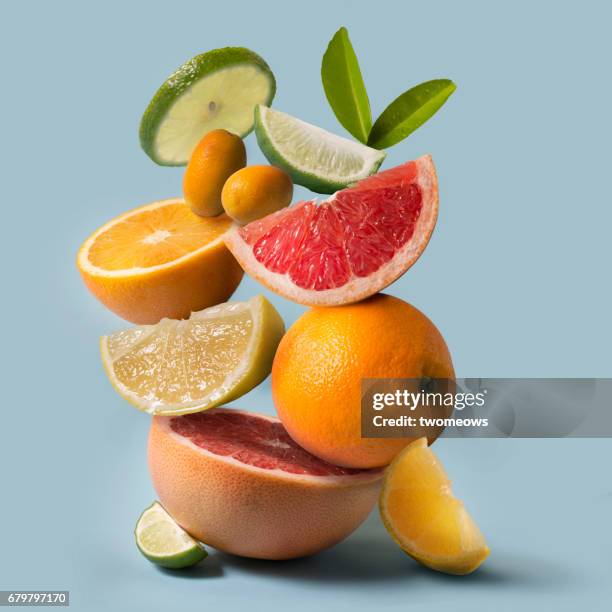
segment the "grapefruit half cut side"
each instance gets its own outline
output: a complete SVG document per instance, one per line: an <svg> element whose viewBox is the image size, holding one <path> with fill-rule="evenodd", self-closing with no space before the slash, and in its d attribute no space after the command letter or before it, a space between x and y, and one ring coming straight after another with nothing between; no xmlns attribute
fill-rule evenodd
<svg viewBox="0 0 612 612"><path fill-rule="evenodd" d="M309 453L294 442L278 419L238 410L217 408L201 413L172 417L154 416L149 436L148 459L153 483L162 505L184 530L204 543L231 554L264 559L286 559L313 554L342 540L363 522L375 504L380 490L383 471L345 468L330 464Z"/></svg>
<svg viewBox="0 0 612 612"><path fill-rule="evenodd" d="M301 304L313 306L339 305L359 301L382 290L408 270L420 256L432 235L438 212L438 186L434 165L430 155L425 156L361 180L352 187L339 191L323 202L304 201L240 228L233 228L224 237L226 244L246 272L276 293Z"/></svg>

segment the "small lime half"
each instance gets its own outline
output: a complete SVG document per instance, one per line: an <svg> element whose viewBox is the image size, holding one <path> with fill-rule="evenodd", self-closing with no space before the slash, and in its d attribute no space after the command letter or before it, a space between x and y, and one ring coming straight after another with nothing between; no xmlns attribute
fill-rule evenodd
<svg viewBox="0 0 612 612"><path fill-rule="evenodd" d="M259 104L255 110L255 132L259 146L270 163L282 168L290 175L294 182L319 193L332 193L376 172L385 157L385 153L349 139L344 138L282 112L267 107Z"/></svg>
<svg viewBox="0 0 612 612"><path fill-rule="evenodd" d="M207 552L201 544L194 539L177 524L157 501L156 501L142 513L137 523L135 530L136 543L141 553L151 562L164 567L176 569L187 567L199 562L207 556Z"/></svg>
<svg viewBox="0 0 612 612"><path fill-rule="evenodd" d="M224 129L244 138L253 128L254 107L258 104L270 104L276 92L275 79L268 65L259 55L248 49L240 47L225 47L195 56L180 67L162 84L145 111L140 124L140 142L143 150L159 165L179 166L187 163L194 148L204 135L213 129Z"/></svg>

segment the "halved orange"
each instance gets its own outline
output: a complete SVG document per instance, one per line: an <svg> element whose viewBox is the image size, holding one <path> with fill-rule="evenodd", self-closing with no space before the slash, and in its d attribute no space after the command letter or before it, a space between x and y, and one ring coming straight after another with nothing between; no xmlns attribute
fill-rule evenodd
<svg viewBox="0 0 612 612"><path fill-rule="evenodd" d="M442 465L428 446L426 438L422 438L410 444L396 457L387 470L384 480L379 505L381 516L386 527L393 538L406 553L427 567L446 573L462 575L470 573L479 567L489 554L489 549L481 532L460 501L452 494L450 481Z"/></svg>
<svg viewBox="0 0 612 612"><path fill-rule="evenodd" d="M226 215L204 218L195 215L182 199L170 199L152 203L130 211L112 220L93 233L83 244L77 256L77 266L87 286L99 300L118 315L131 322L141 324L155 324L165 317L177 319L187 318L191 313L225 301L231 296L240 282L243 271L223 242L223 234L232 227L232 221Z"/></svg>

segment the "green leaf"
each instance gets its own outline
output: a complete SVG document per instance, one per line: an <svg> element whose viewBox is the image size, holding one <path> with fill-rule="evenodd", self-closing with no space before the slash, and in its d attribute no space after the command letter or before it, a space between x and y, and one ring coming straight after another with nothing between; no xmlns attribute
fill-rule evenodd
<svg viewBox="0 0 612 612"><path fill-rule="evenodd" d="M395 99L383 112L376 121L370 132L367 144L378 149L387 148L400 142L434 115L456 89L456 85L449 79L438 79L425 82L405 92Z"/></svg>
<svg viewBox="0 0 612 612"><path fill-rule="evenodd" d="M331 40L322 60L321 73L323 85L327 99L337 119L345 129L361 142L366 144L372 124L370 105L356 55L350 42L346 28L342 27L336 33Z"/></svg>

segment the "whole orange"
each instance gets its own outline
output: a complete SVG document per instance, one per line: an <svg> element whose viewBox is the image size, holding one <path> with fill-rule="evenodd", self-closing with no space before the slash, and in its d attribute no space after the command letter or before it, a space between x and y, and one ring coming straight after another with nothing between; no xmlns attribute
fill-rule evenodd
<svg viewBox="0 0 612 612"><path fill-rule="evenodd" d="M410 443L410 438L361 438L361 378L454 378L454 369L446 343L435 325L419 310L398 298L383 294L378 294L366 300L352 305L311 309L295 322L281 341L272 367L272 393L277 412L284 426L295 441L311 453L329 462L347 467L370 468L387 465L403 447Z"/></svg>
<svg viewBox="0 0 612 612"><path fill-rule="evenodd" d="M222 190L222 203L226 213L235 221L240 224L246 224L272 213L289 205L293 194L293 184L288 174L283 170L274 166L256 165L240 169L229 177Z"/></svg>
<svg viewBox="0 0 612 612"><path fill-rule="evenodd" d="M183 184L184 197L186 202L196 214L203 216L215 216L222 213L221 193L226 180L235 172L246 165L246 149L241 138L223 129L218 129L207 133L198 144L192 154L184 175Z"/></svg>

